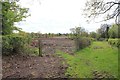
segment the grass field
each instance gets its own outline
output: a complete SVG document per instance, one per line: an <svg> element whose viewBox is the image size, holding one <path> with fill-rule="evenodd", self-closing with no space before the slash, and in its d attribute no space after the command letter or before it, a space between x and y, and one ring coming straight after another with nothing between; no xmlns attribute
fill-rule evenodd
<svg viewBox="0 0 120 80"><path fill-rule="evenodd" d="M74 54L76 55L71 55L64 53L60 51L57 52L58 55L64 57L66 61L68 65L69 65L67 70L66 72L66 76L78 78L92 78L94 77L93 72L97 71L98 72L104 76L104 75L106 76L107 75L111 75L115 77L118 77L118 49L114 47L112 47L106 42L93 42L92 45L79 51ZM63 63L64 65L64 62Z"/></svg>

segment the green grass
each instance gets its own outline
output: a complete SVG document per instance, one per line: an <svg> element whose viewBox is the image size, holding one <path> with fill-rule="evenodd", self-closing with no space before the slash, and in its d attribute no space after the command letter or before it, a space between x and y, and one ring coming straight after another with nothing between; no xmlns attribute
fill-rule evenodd
<svg viewBox="0 0 120 80"><path fill-rule="evenodd" d="M92 72L94 71L105 72L103 71L107 72L115 77L118 77L118 50L117 48L113 48L106 42L93 42L92 45L75 53L75 55L70 55L66 53L60 52L62 51L57 51L57 53L58 55L64 57L67 62L67 63L69 66L66 72L67 77L69 75L70 77L83 78L93 78L93 76ZM98 49L96 49L94 48L98 47Z"/></svg>

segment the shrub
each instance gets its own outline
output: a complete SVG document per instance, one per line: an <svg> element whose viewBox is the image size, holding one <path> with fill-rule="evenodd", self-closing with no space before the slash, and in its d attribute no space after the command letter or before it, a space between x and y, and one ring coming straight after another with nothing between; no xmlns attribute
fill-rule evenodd
<svg viewBox="0 0 120 80"><path fill-rule="evenodd" d="M28 47L30 48L25 47L25 49L24 53L28 55L37 56L39 56L39 49L35 47Z"/></svg>
<svg viewBox="0 0 120 80"><path fill-rule="evenodd" d="M89 38L84 37L80 38L76 38L75 40L76 48L77 51L86 47L90 45L91 43L91 39Z"/></svg>
<svg viewBox="0 0 120 80"><path fill-rule="evenodd" d="M117 37L116 39L108 39L108 43L113 46L118 47L120 47L120 41Z"/></svg>
<svg viewBox="0 0 120 80"><path fill-rule="evenodd" d="M96 40L101 41L105 41L105 38L99 38Z"/></svg>
<svg viewBox="0 0 120 80"><path fill-rule="evenodd" d="M96 41L96 39L94 38L90 38L91 41Z"/></svg>
<svg viewBox="0 0 120 80"><path fill-rule="evenodd" d="M29 45L28 44L29 39L28 41L29 38L24 37L26 36L14 35L5 35L7 36L2 36L2 51L3 55L9 55L15 53L23 53L25 51L25 47Z"/></svg>

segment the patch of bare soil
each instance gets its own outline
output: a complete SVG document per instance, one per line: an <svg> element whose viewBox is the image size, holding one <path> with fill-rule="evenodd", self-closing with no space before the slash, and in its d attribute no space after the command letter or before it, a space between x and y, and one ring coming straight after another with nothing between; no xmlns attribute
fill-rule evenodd
<svg viewBox="0 0 120 80"><path fill-rule="evenodd" d="M45 39L41 39L42 45L42 50L43 54L47 54L48 56L48 53L52 54L56 52L56 50L60 50L66 53L73 54L74 54L75 48L75 44L74 40L72 40L65 38L43 38Z"/></svg>
<svg viewBox="0 0 120 80"><path fill-rule="evenodd" d="M107 72L105 72L93 71L94 80L101 80L105 79L105 78L109 80L109 79L113 80L117 80L116 79L113 75L111 75Z"/></svg>
<svg viewBox="0 0 120 80"><path fill-rule="evenodd" d="M11 56L5 56L2 58L3 62L2 60L3 66L2 64L3 71L2 69L3 78L52 78L50 77L55 78L65 78L65 74L64 74L67 67L67 65L63 64L62 63L63 59L59 57L57 57L53 55L46 56L42 57L34 56L29 56L17 55L13 55Z"/></svg>

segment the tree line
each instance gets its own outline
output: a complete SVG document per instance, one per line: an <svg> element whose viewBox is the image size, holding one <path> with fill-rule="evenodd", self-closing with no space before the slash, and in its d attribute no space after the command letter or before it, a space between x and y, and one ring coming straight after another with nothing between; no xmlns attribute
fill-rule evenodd
<svg viewBox="0 0 120 80"><path fill-rule="evenodd" d="M89 37L97 39L104 38L108 39L109 38L120 38L120 37L119 33L118 33L120 29L118 25L119 24L111 24L113 25L105 24L101 24L100 28L99 28L95 31L90 32L86 31L83 27L79 27L73 28L70 29L71 33L69 34L76 36L77 36L77 34L81 36L82 37Z"/></svg>

